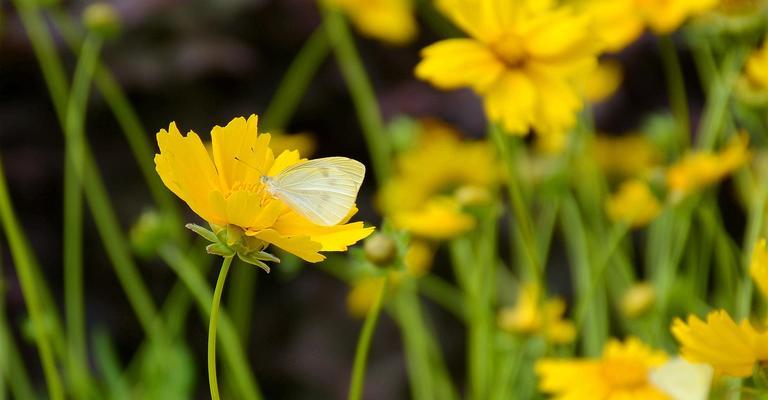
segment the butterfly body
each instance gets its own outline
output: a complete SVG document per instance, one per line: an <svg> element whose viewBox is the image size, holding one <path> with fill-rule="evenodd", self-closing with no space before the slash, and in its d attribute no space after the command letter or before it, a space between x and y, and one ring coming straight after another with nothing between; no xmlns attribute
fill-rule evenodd
<svg viewBox="0 0 768 400"><path fill-rule="evenodd" d="M307 161L296 164L287 168L275 176L262 176L261 180L270 195L285 203L292 209L316 224L326 226L336 225L344 220L354 206L356 197L365 175L365 165L355 160L343 157L327 157Z"/></svg>

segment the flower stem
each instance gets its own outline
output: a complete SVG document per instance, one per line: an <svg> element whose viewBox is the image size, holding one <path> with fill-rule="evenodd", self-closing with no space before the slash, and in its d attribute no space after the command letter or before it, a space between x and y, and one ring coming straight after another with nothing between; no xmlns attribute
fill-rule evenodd
<svg viewBox="0 0 768 400"><path fill-rule="evenodd" d="M343 76L348 86L362 129L373 165L377 180L381 185L390 174L390 164L391 146L386 137L386 132L374 91L365 71L363 64L355 47L352 35L343 15L338 10L327 8L324 11L324 23L329 40L333 48Z"/></svg>
<svg viewBox="0 0 768 400"><path fill-rule="evenodd" d="M382 306L383 300L386 295L388 280L385 276L381 287L372 307L368 312L361 332L357 344L350 387L348 397L349 400L360 400L362 397L367 360L371 342L378 320Z"/></svg>
<svg viewBox="0 0 768 400"><path fill-rule="evenodd" d="M68 366L72 375L73 387L79 398L85 396L90 387L86 346L83 289L82 230L82 203L81 180L83 169L84 148L82 144L87 100L102 40L94 36L89 36L84 42L75 72L72 88L67 106L65 129L66 149L64 171L64 225L63 244L65 303L68 340Z"/></svg>
<svg viewBox="0 0 768 400"><path fill-rule="evenodd" d="M44 374L48 389L48 397L53 400L64 400L64 389L56 367L49 335L49 327L46 323L46 310L42 304L33 265L32 254L27 241L22 232L12 206L2 165L0 165L0 217L19 279L24 299L28 309L35 333L34 337L42 364Z"/></svg>
<svg viewBox="0 0 768 400"><path fill-rule="evenodd" d="M220 400L218 385L216 367L216 344L217 338L216 334L221 296L228 272L232 261L232 257L225 257L223 261L214 292L211 309L209 322L208 345L208 373L209 383L212 400Z"/></svg>
<svg viewBox="0 0 768 400"><path fill-rule="evenodd" d="M751 303L753 291L753 282L749 271L752 252L762 230L765 217L765 208L768 201L768 185L761 184L755 192L749 212L743 247L742 261L744 274L742 282L738 292L735 317L741 319L749 317L751 309Z"/></svg>
<svg viewBox="0 0 768 400"><path fill-rule="evenodd" d="M280 130L285 128L290 118L293 114L302 96L305 92L312 78L327 56L330 49L324 24L315 30L294 58L264 113L264 130Z"/></svg>
<svg viewBox="0 0 768 400"><path fill-rule="evenodd" d="M678 124L679 134L678 150L682 151L690 146L690 131L689 114L686 91L682 69L675 45L671 37L667 35L659 38L659 46L667 80L667 85L670 105Z"/></svg>

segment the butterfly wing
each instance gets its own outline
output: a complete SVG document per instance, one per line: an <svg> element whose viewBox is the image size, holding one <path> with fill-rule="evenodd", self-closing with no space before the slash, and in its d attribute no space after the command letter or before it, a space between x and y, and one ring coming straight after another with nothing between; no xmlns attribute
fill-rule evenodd
<svg viewBox="0 0 768 400"><path fill-rule="evenodd" d="M274 196L284 202L290 207L314 223L326 226L336 225L344 219L354 205L356 197L363 180L365 172L365 165L355 160L343 157L328 157L306 161L287 168L272 179L272 191Z"/></svg>

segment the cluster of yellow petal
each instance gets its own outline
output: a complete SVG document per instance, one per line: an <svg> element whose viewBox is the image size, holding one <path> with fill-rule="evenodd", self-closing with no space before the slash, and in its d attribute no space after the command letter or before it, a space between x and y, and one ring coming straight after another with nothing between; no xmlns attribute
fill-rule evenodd
<svg viewBox="0 0 768 400"><path fill-rule="evenodd" d="M768 249L766 249L766 239L761 239L755 246L752 256L749 269L750 275L761 292L768 299Z"/></svg>
<svg viewBox="0 0 768 400"><path fill-rule="evenodd" d="M582 89L582 92L586 100L592 103L598 103L608 98L616 92L622 83L623 75L623 69L620 62L610 59L600 61L592 71L585 75Z"/></svg>
<svg viewBox="0 0 768 400"><path fill-rule="evenodd" d="M666 175L667 184L670 190L679 195L684 195L719 181L748 162L750 155L748 148L748 135L740 134L734 137L719 153L703 152L695 152L688 154L668 169Z"/></svg>
<svg viewBox="0 0 768 400"><path fill-rule="evenodd" d="M595 65L600 46L591 33L589 16L577 13L572 7L556 5L553 1L530 0L513 1L505 0L442 0L437 3L442 11L472 38L445 39L423 49L422 60L415 69L416 76L442 89L471 88L483 98L486 113L492 122L500 122L506 131L515 134L527 134L533 127L539 135L562 134L575 124L577 111L583 106L575 80Z"/></svg>
<svg viewBox="0 0 768 400"><path fill-rule="evenodd" d="M614 177L642 177L646 175L653 169L658 166L661 160L660 150L650 141L646 135L634 133L619 136L597 135L593 143L592 153L596 161L606 175Z"/></svg>
<svg viewBox="0 0 768 400"><path fill-rule="evenodd" d="M548 340L553 343L569 343L573 341L576 335L575 325L570 321L563 319L566 305L563 299L558 298L549 299L540 305L541 290L536 284L528 284L521 287L514 307L502 309L498 315L498 324L501 329L512 333L529 335L540 333Z"/></svg>
<svg viewBox="0 0 768 400"><path fill-rule="evenodd" d="M155 156L156 169L165 185L175 194L187 203L192 210L210 224L223 227L234 226L242 230L245 235L279 247L310 262L319 262L325 258L319 251L341 251L372 233L373 228L365 228L362 222L344 223L334 226L319 226L309 221L282 202L267 194L261 180L262 175L273 176L290 166L303 161L297 151L284 151L276 157L269 146L271 135L257 133L257 116L251 115L248 119L236 118L224 127L216 126L211 131L212 143L210 154L197 134L191 131L184 137L172 122L168 130L161 130L157 135L160 153ZM358 210L353 209L347 220Z"/></svg>
<svg viewBox="0 0 768 400"><path fill-rule="evenodd" d="M626 223L633 227L638 227L646 225L656 217L661 211L661 206L646 182L637 179L633 179L622 183L617 192L608 199L605 206L607 215L614 221Z"/></svg>
<svg viewBox="0 0 768 400"><path fill-rule="evenodd" d="M571 360L543 359L537 362L535 368L540 378L540 391L553 395L552 399L585 400L635 399L656 400L665 400L669 397L650 383L649 378L652 369L661 365L668 359L664 352L653 350L635 338L628 338L624 343L614 340L607 342L601 359L583 359Z"/></svg>
<svg viewBox="0 0 768 400"><path fill-rule="evenodd" d="M680 352L683 357L692 362L710 364L717 373L738 377L747 377L751 375L756 362L768 361L768 332L755 328L749 321L745 320L738 324L723 310L710 312L705 322L693 315L688 317L687 322L677 319L673 322L672 333L680 343L681 348Z"/></svg>
<svg viewBox="0 0 768 400"><path fill-rule="evenodd" d="M585 11L594 18L594 30L604 44L606 51L617 52L636 40L643 32L647 26L657 34L668 34L676 30L688 19L699 15L714 8L718 4L719 0L585 0L583 3Z"/></svg>
<svg viewBox="0 0 768 400"><path fill-rule="evenodd" d="M459 133L442 123L434 121L421 121L416 143L396 158L396 174L384 185L379 194L378 203L383 213L389 217L395 226L421 237L437 239L447 239L472 229L475 225L475 218L462 210L462 206L478 204L490 199L491 187L498 182L500 170L492 147L488 142L461 140Z"/></svg>
<svg viewBox="0 0 768 400"><path fill-rule="evenodd" d="M329 5L337 7L347 14L357 29L363 34L388 43L398 45L410 42L417 35L417 25L414 15L414 5L412 0L325 0Z"/></svg>
<svg viewBox="0 0 768 400"><path fill-rule="evenodd" d="M765 40L761 47L750 55L745 66L745 75L750 84L756 89L763 91L768 91L768 40Z"/></svg>

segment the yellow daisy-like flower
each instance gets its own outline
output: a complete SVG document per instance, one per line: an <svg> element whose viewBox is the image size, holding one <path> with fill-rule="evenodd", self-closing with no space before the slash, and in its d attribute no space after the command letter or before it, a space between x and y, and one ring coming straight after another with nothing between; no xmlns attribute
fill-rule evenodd
<svg viewBox="0 0 768 400"><path fill-rule="evenodd" d="M473 228L476 222L473 216L463 210L463 206L482 204L490 200L492 187L499 181L499 169L492 146L486 141L461 140L459 133L444 124L433 121L422 121L413 147L399 155L396 160L396 173L381 189L378 199L379 207L399 229L404 229L419 237L441 239L454 237Z"/></svg>
<svg viewBox="0 0 768 400"><path fill-rule="evenodd" d="M688 19L702 14L712 9L718 5L719 0L635 0L638 11L642 14L650 28L657 34L667 34L676 30Z"/></svg>
<svg viewBox="0 0 768 400"><path fill-rule="evenodd" d="M571 7L555 5L553 1L523 0L518 1L500 0L441 0L438 4L445 14L471 37L444 40L422 49L422 60L415 69L416 76L431 83L441 89L471 88L483 98L486 112L490 120L501 123L507 132L524 135L532 128L540 134L562 134L575 124L576 114L583 105L578 93L576 79L594 66L599 47L591 33L589 17L575 12Z"/></svg>
<svg viewBox="0 0 768 400"><path fill-rule="evenodd" d="M768 251L766 248L766 239L761 239L755 246L752 255L749 271L750 275L761 292L768 299Z"/></svg>
<svg viewBox="0 0 768 400"><path fill-rule="evenodd" d="M653 168L657 167L661 159L661 155L658 148L650 141L646 135L634 133L619 136L597 135L594 140L592 153L604 173L613 177L641 177L647 175Z"/></svg>
<svg viewBox="0 0 768 400"><path fill-rule="evenodd" d="M284 151L276 157L269 145L271 137L269 133L257 134L257 116L251 115L248 119L236 118L224 127L216 126L211 130L212 146L211 155L197 134L191 131L184 137L172 122L168 130L161 130L157 135L160 153L155 156L156 169L165 185L213 228L216 237L199 229L194 229L213 241L222 241L242 258L268 256L262 252L270 243L309 262L319 262L325 258L319 251L344 251L351 245L371 234L374 228L365 228L362 222L346 223L357 210L353 208L344 222L334 226L322 226L312 223L282 202L268 194L261 180L262 175L274 176L290 166L304 161L297 151ZM219 255L220 248L208 248Z"/></svg>
<svg viewBox="0 0 768 400"><path fill-rule="evenodd" d="M540 391L550 394L557 400L613 400L628 399L665 400L670 398L650 383L649 378L652 369L665 363L667 356L664 352L653 350L635 338L629 338L624 343L614 340L607 342L601 359L582 359L570 360L544 359L537 362L535 366L536 373L540 378Z"/></svg>
<svg viewBox="0 0 768 400"><path fill-rule="evenodd" d="M692 362L708 364L715 368L716 373L738 377L751 377L755 363L768 361L768 332L756 329L749 321L745 320L738 324L723 310L710 312L705 322L693 315L688 317L687 322L677 319L673 322L672 333L680 343L681 348L680 352L683 357Z"/></svg>
<svg viewBox="0 0 768 400"><path fill-rule="evenodd" d="M671 191L679 195L685 195L721 180L745 164L750 158L750 153L748 149L748 135L740 134L733 138L725 148L718 153L704 152L694 152L687 155L668 169L666 175L667 184Z"/></svg>
<svg viewBox="0 0 768 400"><path fill-rule="evenodd" d="M412 0L325 0L329 5L337 7L347 14L355 26L362 34L391 44L400 45L405 44L413 40L417 33L417 25L414 15L414 5Z"/></svg>
<svg viewBox="0 0 768 400"><path fill-rule="evenodd" d="M750 84L755 88L764 91L768 91L768 40L766 40L759 49L752 53L747 61L745 68L744 73Z"/></svg>
<svg viewBox="0 0 768 400"><path fill-rule="evenodd" d="M500 328L508 332L527 335L541 333L552 343L569 343L573 341L576 335L576 329L572 322L563 318L566 306L565 302L560 298L549 299L540 307L540 288L534 284L528 284L521 287L515 306L503 309L499 312L497 320Z"/></svg>
<svg viewBox="0 0 768 400"><path fill-rule="evenodd" d="M631 227L640 227L646 225L661 213L661 206L649 187L646 183L640 180L634 179L621 184L617 193L610 197L605 204L606 212L611 220L628 223Z"/></svg>

